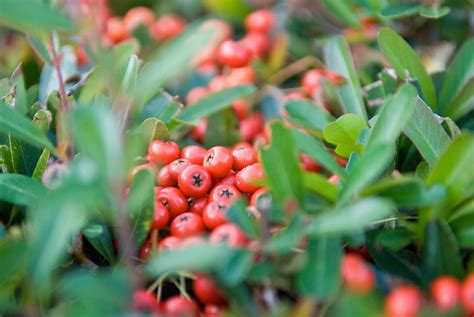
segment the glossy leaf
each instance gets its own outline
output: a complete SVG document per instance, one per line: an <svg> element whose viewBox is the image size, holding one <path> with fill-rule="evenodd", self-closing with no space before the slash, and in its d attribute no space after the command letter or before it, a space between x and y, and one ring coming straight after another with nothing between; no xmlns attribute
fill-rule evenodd
<svg viewBox="0 0 474 317"><path fill-rule="evenodd" d="M324 137L328 142L336 145L336 153L339 155L347 158L353 151L361 153L362 145L357 143L359 136L363 129L367 128L367 124L365 120L354 114L345 114L337 119L336 121L329 124L323 129Z"/></svg>
<svg viewBox="0 0 474 317"><path fill-rule="evenodd" d="M105 224L101 223L102 224L93 224L84 229L82 233L87 239L102 256L110 263L114 263L115 259L115 255L112 240L108 229Z"/></svg>
<svg viewBox="0 0 474 317"><path fill-rule="evenodd" d="M45 195L47 191L43 184L39 181L23 175L15 174L0 174L0 200L12 203L13 204L28 205L32 205L36 203L38 199Z"/></svg>

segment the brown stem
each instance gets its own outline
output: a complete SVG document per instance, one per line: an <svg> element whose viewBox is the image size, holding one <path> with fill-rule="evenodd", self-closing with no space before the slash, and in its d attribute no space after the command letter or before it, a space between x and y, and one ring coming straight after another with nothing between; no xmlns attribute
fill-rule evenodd
<svg viewBox="0 0 474 317"><path fill-rule="evenodd" d="M285 67L269 78L269 82L275 85L278 85L295 75L302 72L310 67L322 66L324 64L320 60L312 56L307 56L292 63Z"/></svg>

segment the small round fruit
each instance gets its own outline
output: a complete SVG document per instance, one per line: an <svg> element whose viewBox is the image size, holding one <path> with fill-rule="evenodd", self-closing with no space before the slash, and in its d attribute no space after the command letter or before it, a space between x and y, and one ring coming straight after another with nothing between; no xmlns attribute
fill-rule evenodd
<svg viewBox="0 0 474 317"><path fill-rule="evenodd" d="M186 212L176 217L172 222L170 226L170 231L171 235L177 237L181 238L185 238L199 235L205 232L205 228L204 223L199 215L194 213Z"/></svg>
<svg viewBox="0 0 474 317"><path fill-rule="evenodd" d="M253 12L247 16L244 22L245 28L250 32L255 32L266 33L270 31L274 24L274 18L273 14L270 10L266 9L262 9Z"/></svg>
<svg viewBox="0 0 474 317"><path fill-rule="evenodd" d="M189 91L186 97L186 104L187 106L192 105L196 103L207 96L209 93L208 89L205 87L195 87Z"/></svg>
<svg viewBox="0 0 474 317"><path fill-rule="evenodd" d="M170 214L170 218L173 219L187 210L188 206L186 198L180 190L174 187L164 187L157 196L157 200L163 204L168 210Z"/></svg>
<svg viewBox="0 0 474 317"><path fill-rule="evenodd" d="M151 160L156 163L163 165L166 165L179 158L180 151L179 146L174 142L170 141L154 140L150 145L148 150L148 154Z"/></svg>
<svg viewBox="0 0 474 317"><path fill-rule="evenodd" d="M142 24L146 26L150 26L153 22L155 18L155 16L152 10L146 7L139 6L131 9L125 14L124 19L124 24L127 31L130 32L137 27Z"/></svg>
<svg viewBox="0 0 474 317"><path fill-rule="evenodd" d="M152 293L149 293L145 290L138 290L133 293L133 309L142 313L154 314L159 313L160 308L156 298Z"/></svg>
<svg viewBox="0 0 474 317"><path fill-rule="evenodd" d="M206 305L224 305L226 302L225 295L218 288L212 279L208 276L199 273L193 281L193 290L198 300L202 303Z"/></svg>
<svg viewBox="0 0 474 317"><path fill-rule="evenodd" d="M254 182L264 180L264 173L262 165L259 163L255 163L244 168L236 174L236 186L243 192L248 193L252 193L262 186L254 184Z"/></svg>
<svg viewBox="0 0 474 317"><path fill-rule="evenodd" d="M239 171L244 168L257 162L257 153L255 149L251 145L247 143L241 143L233 147L232 151L233 163L233 170Z"/></svg>
<svg viewBox="0 0 474 317"><path fill-rule="evenodd" d="M181 151L181 153L180 157L188 160L189 161L193 164L202 165L207 152L205 149L199 146L193 145L192 145L184 147Z"/></svg>
<svg viewBox="0 0 474 317"><path fill-rule="evenodd" d="M202 215L202 213L205 207L207 206L208 202L208 196L207 195L197 198L188 197L188 204L189 205L188 212L196 213L197 214Z"/></svg>
<svg viewBox="0 0 474 317"><path fill-rule="evenodd" d="M449 310L455 307L459 303L461 291L461 284L456 278L449 276L442 276L435 279L431 285L430 289L432 297L437 308L441 310Z"/></svg>
<svg viewBox="0 0 474 317"><path fill-rule="evenodd" d="M182 241L180 238L172 236L168 236L161 240L159 244L158 249L161 253L161 251L169 250L173 250L181 246Z"/></svg>
<svg viewBox="0 0 474 317"><path fill-rule="evenodd" d="M222 90L228 87L227 81L227 77L226 77L222 75L218 75L211 79L211 80L208 84L208 88L210 92L217 92Z"/></svg>
<svg viewBox="0 0 474 317"><path fill-rule="evenodd" d="M232 155L230 151L226 148L221 146L216 146L209 149L204 160L203 164L204 168L208 171L211 176L215 178L222 178L228 175L232 169L233 163Z"/></svg>
<svg viewBox="0 0 474 317"><path fill-rule="evenodd" d="M185 29L186 25L186 21L180 17L174 14L166 14L163 15L149 27L149 32L152 38L158 41L166 41L172 39L181 33Z"/></svg>
<svg viewBox="0 0 474 317"><path fill-rule="evenodd" d="M302 85L304 89L309 96L313 96L313 94L321 89L321 81L324 76L324 75L321 70L317 69L313 69L306 72L303 77L302 81Z"/></svg>
<svg viewBox="0 0 474 317"><path fill-rule="evenodd" d="M150 230L160 230L162 229L168 224L169 220L169 212L167 208L159 201L155 201L154 212L154 213L151 225Z"/></svg>
<svg viewBox="0 0 474 317"><path fill-rule="evenodd" d="M151 239L147 238L141 247L139 251L139 258L143 261L147 261L149 258L153 250L153 247Z"/></svg>
<svg viewBox="0 0 474 317"><path fill-rule="evenodd" d="M178 175L178 185L181 191L187 196L196 198L204 196L209 190L211 186L212 182L210 173L203 167L199 165L194 164L187 167Z"/></svg>
<svg viewBox="0 0 474 317"><path fill-rule="evenodd" d="M416 317L421 307L422 296L419 290L412 286L401 286L391 291L388 295L385 300L385 312L387 317Z"/></svg>
<svg viewBox="0 0 474 317"><path fill-rule="evenodd" d="M269 51L271 46L271 42L269 38L266 34L257 32L249 32L241 39L241 43L245 46L252 52L254 56L260 57L264 57Z"/></svg>
<svg viewBox="0 0 474 317"><path fill-rule="evenodd" d="M199 142L202 142L204 139L207 129L207 120L205 119L201 119L193 130L192 134L195 140Z"/></svg>
<svg viewBox="0 0 474 317"><path fill-rule="evenodd" d="M321 168L317 162L311 157L305 153L301 153L300 155L300 159L302 163L303 167L305 171L315 172L319 172L321 169Z"/></svg>
<svg viewBox="0 0 474 317"><path fill-rule="evenodd" d="M240 121L239 126L239 130L242 137L245 141L250 142L263 130L263 115L260 113L255 113L255 114L245 119Z"/></svg>
<svg viewBox="0 0 474 317"><path fill-rule="evenodd" d="M192 164L189 160L181 158L178 158L170 163L168 166L169 166L169 172L171 177L175 179L179 178L178 177L182 172L185 169Z"/></svg>
<svg viewBox="0 0 474 317"><path fill-rule="evenodd" d="M214 229L211 233L209 237L209 241L216 244L220 243L224 243L231 247L237 248L241 247L245 247L249 242L247 238L240 228L236 225L232 223L228 223L220 226Z"/></svg>
<svg viewBox="0 0 474 317"><path fill-rule="evenodd" d="M172 187L176 185L176 178L172 177L170 171L170 166L168 165L164 165L160 170L157 175L157 182L160 186L165 187Z"/></svg>
<svg viewBox="0 0 474 317"><path fill-rule="evenodd" d="M234 68L243 67L249 64L252 58L252 54L250 50L245 46L238 42L230 40L226 40L218 47L217 54L217 58L220 63Z"/></svg>
<svg viewBox="0 0 474 317"><path fill-rule="evenodd" d="M257 203L261 196L268 194L268 189L263 187L256 190L256 191L252 193L250 200L250 206L256 207L257 205Z"/></svg>
<svg viewBox="0 0 474 317"><path fill-rule="evenodd" d="M204 317L223 317L223 315L222 308L216 305L206 305L204 309Z"/></svg>
<svg viewBox="0 0 474 317"><path fill-rule="evenodd" d="M341 267L341 272L342 280L347 289L355 293L364 294L370 293L373 289L375 285L375 274L365 262L362 258L357 255L353 254L345 254L342 260Z"/></svg>
<svg viewBox="0 0 474 317"><path fill-rule="evenodd" d="M232 185L224 184L219 184L212 189L209 195L209 201L212 202L216 201L223 202L230 204L236 199L240 197L241 195L240 191L238 190L236 186Z"/></svg>
<svg viewBox="0 0 474 317"><path fill-rule="evenodd" d="M241 120L245 119L248 115L249 114L250 106L247 100L243 99L239 99L237 100L231 104L231 107L233 110L238 119Z"/></svg>
<svg viewBox="0 0 474 317"><path fill-rule="evenodd" d="M462 285L461 292L461 300L464 308L467 313L472 314L474 313L474 275L470 273L465 279Z"/></svg>
<svg viewBox="0 0 474 317"><path fill-rule="evenodd" d="M127 38L128 34L126 30L125 26L123 22L120 18L116 17L112 17L107 20L106 29L106 35L109 40L113 43L117 43Z"/></svg>
<svg viewBox="0 0 474 317"><path fill-rule="evenodd" d="M215 228L228 222L226 215L229 205L225 202L217 201L213 201L208 204L204 209L202 215L202 219L206 227L211 230Z"/></svg>
<svg viewBox="0 0 474 317"><path fill-rule="evenodd" d="M229 185L234 185L235 183L235 177L236 177L234 172L232 170L231 173L227 176L218 180L215 184L215 186L224 184Z"/></svg>
<svg viewBox="0 0 474 317"><path fill-rule="evenodd" d="M199 317L199 308L195 302L190 299L187 299L178 295L175 295L165 300L161 305L162 310L166 316L174 316Z"/></svg>

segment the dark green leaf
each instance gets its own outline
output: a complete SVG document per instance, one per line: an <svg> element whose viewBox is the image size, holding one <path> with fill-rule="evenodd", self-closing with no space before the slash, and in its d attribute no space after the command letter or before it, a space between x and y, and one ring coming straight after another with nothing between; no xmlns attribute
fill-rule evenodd
<svg viewBox="0 0 474 317"><path fill-rule="evenodd" d="M83 234L96 250L110 263L114 263L115 259L115 255L112 240L108 229L105 224L101 223L102 224L93 224L89 226L83 230Z"/></svg>
<svg viewBox="0 0 474 317"><path fill-rule="evenodd" d="M22 281L26 273L28 254L25 241L22 240L0 239L0 263L3 265L0 265L0 293L12 293L15 289Z"/></svg>
<svg viewBox="0 0 474 317"><path fill-rule="evenodd" d="M295 124L304 128L319 132L323 132L322 131L326 125L335 120L333 116L318 106L313 102L309 100L290 100L285 106L286 110L290 116L290 121Z"/></svg>
<svg viewBox="0 0 474 317"><path fill-rule="evenodd" d="M14 172L18 174L22 174L28 176L32 176L36 167L38 161L42 152L39 148L30 145L22 141L15 138L10 135L9 140L9 146L12 164Z"/></svg>
<svg viewBox="0 0 474 317"><path fill-rule="evenodd" d="M256 89L254 85L243 85L225 89L210 95L204 98L192 105L188 105L181 113L176 116L176 119L185 123L196 125L199 121L201 119L228 107L235 101L255 93Z"/></svg>
<svg viewBox="0 0 474 317"><path fill-rule="evenodd" d="M402 249L411 243L415 238L414 234L405 228L401 227L396 227L392 230L380 230L380 233L376 236L377 243L388 249L392 251L398 251Z"/></svg>
<svg viewBox="0 0 474 317"><path fill-rule="evenodd" d="M336 153L341 156L348 157L354 151L360 153L363 146L362 144L356 144L363 129L367 128L367 122L360 117L354 114L345 114L337 119L336 121L329 124L323 129L324 137L328 142L336 145Z"/></svg>
<svg viewBox="0 0 474 317"><path fill-rule="evenodd" d="M234 223L238 225L249 238L254 239L258 239L258 234L256 229L255 224L250 214L246 211L245 206L246 208L246 201L239 199L231 205L227 211L226 215L227 219Z"/></svg>
<svg viewBox="0 0 474 317"><path fill-rule="evenodd" d="M460 247L472 249L474 246L474 201L471 201L460 208L451 216L449 220L449 224L452 230L455 235Z"/></svg>
<svg viewBox="0 0 474 317"><path fill-rule="evenodd" d="M295 215L289 225L283 230L276 235L274 235L270 241L264 246L264 251L269 253L286 254L292 252L294 248L296 248L305 234L304 229L304 222L302 217L298 215Z"/></svg>
<svg viewBox="0 0 474 317"><path fill-rule="evenodd" d="M401 18L417 14L419 11L421 6L417 4L393 4L395 5L390 5L385 7L381 10L380 14L385 17L394 19Z"/></svg>
<svg viewBox="0 0 474 317"><path fill-rule="evenodd" d="M238 120L233 110L229 108L227 108L213 114L208 117L207 127L206 132L204 139L204 144L206 148L210 148L214 146L231 146L239 142L241 138L241 135L238 129Z"/></svg>
<svg viewBox="0 0 474 317"><path fill-rule="evenodd" d="M363 98L361 92L362 91L360 83L351 55L347 41L342 37L333 37L329 39L324 51L325 61L329 69L338 73L347 79L347 83L337 88L337 92L346 113L353 113L367 120L367 115Z"/></svg>
<svg viewBox="0 0 474 317"><path fill-rule="evenodd" d="M0 174L0 200L12 203L12 204L29 205L35 204L37 200L46 194L47 190L40 181L31 178L23 175L13 174Z"/></svg>
<svg viewBox="0 0 474 317"><path fill-rule="evenodd" d="M394 68L400 78L406 80L410 78L416 78L420 87L424 99L433 110L437 109L436 91L431 79L417 54L403 38L389 28L383 28L378 32L379 44L392 67Z"/></svg>
<svg viewBox="0 0 474 317"><path fill-rule="evenodd" d="M474 93L473 95L474 87L474 76L466 83L449 105L445 115L452 118L455 120L460 118L468 113L474 109Z"/></svg>
<svg viewBox="0 0 474 317"><path fill-rule="evenodd" d="M250 270L253 265L253 256L250 250L244 249L235 249L230 256L222 262L220 267L218 267L217 272L217 278L220 284L226 287L235 287L245 279L247 274Z"/></svg>

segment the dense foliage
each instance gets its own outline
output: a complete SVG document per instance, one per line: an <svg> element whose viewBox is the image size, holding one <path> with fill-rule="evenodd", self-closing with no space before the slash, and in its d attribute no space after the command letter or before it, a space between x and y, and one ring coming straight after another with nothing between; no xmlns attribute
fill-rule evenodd
<svg viewBox="0 0 474 317"><path fill-rule="evenodd" d="M128 316L132 315L181 316L376 316L399 317L432 316L471 316L474 312L474 167L474 71L473 6L469 1L335 0L302 1L192 0L161 1L89 0L0 0L0 87L0 316Z"/></svg>

